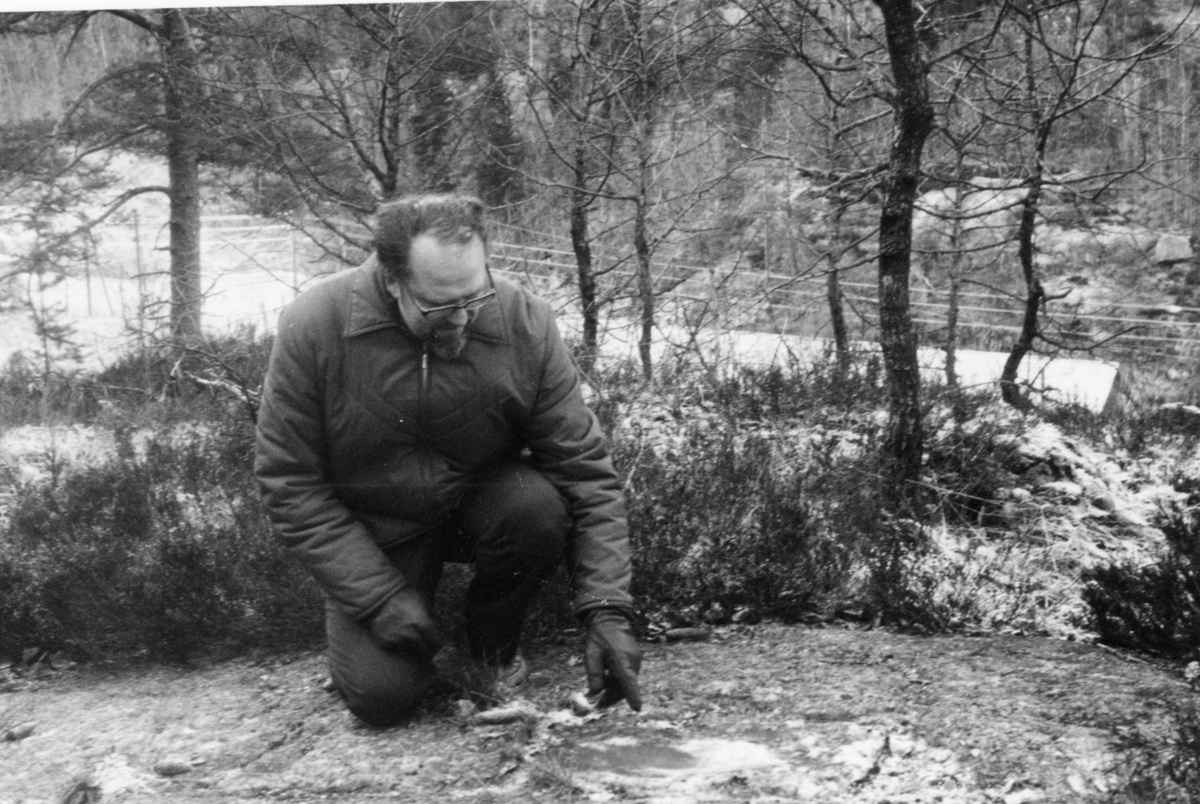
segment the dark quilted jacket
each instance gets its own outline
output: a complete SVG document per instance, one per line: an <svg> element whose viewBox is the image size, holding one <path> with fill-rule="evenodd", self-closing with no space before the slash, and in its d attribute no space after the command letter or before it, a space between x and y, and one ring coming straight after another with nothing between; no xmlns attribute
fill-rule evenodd
<svg viewBox="0 0 1200 804"><path fill-rule="evenodd" d="M407 582L380 549L419 537L456 506L463 482L475 469L528 448L531 460L567 498L576 524L568 557L577 612L600 606L629 606L630 554L622 490L596 418L582 401L579 376L561 339L549 306L514 284L497 278L498 296L481 310L468 329L469 341L458 359L444 362L429 354L403 323L373 258L359 268L340 273L299 296L282 314L259 409L255 468L273 526L284 544L302 559L324 590L352 617L364 618Z"/></svg>

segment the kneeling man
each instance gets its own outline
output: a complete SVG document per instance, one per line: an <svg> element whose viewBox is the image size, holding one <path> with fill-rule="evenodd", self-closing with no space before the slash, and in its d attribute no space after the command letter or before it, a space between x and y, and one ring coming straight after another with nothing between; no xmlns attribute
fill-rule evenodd
<svg viewBox="0 0 1200 804"><path fill-rule="evenodd" d="M582 400L580 379L546 303L489 272L483 206L470 196L410 196L382 204L377 214L375 253L364 265L335 275L299 296L281 315L259 410L255 469L273 526L283 543L302 560L325 593L331 679L353 713L370 725L394 725L414 710L434 678L433 656L445 642L430 612L443 561L474 563L463 615L471 657L510 685L518 685L529 672L519 644L524 618L535 594L566 557L576 612L587 626L585 661L589 690L608 703L623 699L639 710L640 652L630 626L630 551L622 491L597 420Z"/></svg>

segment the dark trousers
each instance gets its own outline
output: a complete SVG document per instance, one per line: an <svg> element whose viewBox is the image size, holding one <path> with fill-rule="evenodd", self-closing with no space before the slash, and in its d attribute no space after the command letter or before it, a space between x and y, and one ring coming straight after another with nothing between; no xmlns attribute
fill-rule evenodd
<svg viewBox="0 0 1200 804"><path fill-rule="evenodd" d="M445 560L474 563L475 573L467 589L464 617L468 645L474 658L492 664L505 664L514 658L527 611L538 591L563 559L566 538L572 523L566 502L551 483L530 465L514 460L480 474L464 496L461 507L445 525L428 536L389 553L389 558L424 595L431 606ZM382 650L365 628L329 602L325 608L331 677L352 713L369 724L383 726L399 723L416 707L433 682L434 668L429 661L400 652Z"/></svg>

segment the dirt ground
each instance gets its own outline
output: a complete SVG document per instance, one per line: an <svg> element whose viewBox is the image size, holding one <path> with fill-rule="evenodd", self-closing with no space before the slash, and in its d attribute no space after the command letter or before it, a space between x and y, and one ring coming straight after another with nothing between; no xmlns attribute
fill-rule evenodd
<svg viewBox="0 0 1200 804"><path fill-rule="evenodd" d="M409 725L380 731L359 725L324 686L324 660L318 652L190 669L64 670L9 681L0 711L0 804L55 802L74 785L91 783L103 802L266 802L270 801L527 802L596 801L677 802L1002 802L1153 801L1155 792L1136 780L1142 740L1165 745L1173 733L1171 716L1195 694L1178 672L1092 645L1036 636L922 637L854 628L761 625L718 628L707 641L647 644L643 677L645 708L639 716L622 706L597 716L577 717L564 704L584 683L575 646L545 647L530 655L536 670L507 722L488 722L450 698L433 704Z"/></svg>

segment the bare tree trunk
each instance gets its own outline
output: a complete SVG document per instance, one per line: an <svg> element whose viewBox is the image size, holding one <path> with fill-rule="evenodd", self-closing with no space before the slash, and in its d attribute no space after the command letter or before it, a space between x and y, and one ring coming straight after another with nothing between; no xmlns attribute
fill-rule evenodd
<svg viewBox="0 0 1200 804"><path fill-rule="evenodd" d="M841 201L835 200L835 207L830 220L830 243L825 255L828 268L826 288L827 301L834 338L837 372L839 377L844 377L849 369L849 337L844 312L843 295L840 285L840 260L842 253L842 228L841 223L844 210Z"/></svg>
<svg viewBox="0 0 1200 804"><path fill-rule="evenodd" d="M947 386L952 391L958 391L959 385L956 367L957 341L957 328L960 302L959 298L961 281L957 275L952 274L950 280L950 286L947 315L947 337L945 351L945 375Z"/></svg>
<svg viewBox="0 0 1200 804"><path fill-rule="evenodd" d="M953 393L959 391L959 380L956 369L956 361L958 345L958 323L960 310L961 276L964 259L962 252L964 229L962 214L965 193L963 187L963 158L960 150L956 163L955 178L958 185L953 206L953 217L949 242L950 263L949 272L949 295L947 317L947 333L945 351L945 375L947 386Z"/></svg>
<svg viewBox="0 0 1200 804"><path fill-rule="evenodd" d="M1031 350L1038 336L1038 317L1045 295L1034 262L1034 239L1037 215L1044 177L1044 160L1052 119L1044 116L1036 101L1037 88L1033 65L1033 36L1027 33L1025 41L1026 75L1026 90L1031 101L1030 106L1035 136L1032 170L1028 190L1023 201L1021 218L1018 230L1018 253L1026 288L1026 300L1020 333L1007 358L999 380L1003 401L1019 409L1026 409L1031 405L1020 390L1017 380L1020 363Z"/></svg>
<svg viewBox="0 0 1200 804"><path fill-rule="evenodd" d="M412 150L424 190L432 192L451 192L455 187L451 168L450 127L453 116L454 99L438 70L430 68L412 90L414 110L409 120L412 131Z"/></svg>
<svg viewBox="0 0 1200 804"><path fill-rule="evenodd" d="M584 190L586 179L586 153L584 144L580 144L575 148L574 183L571 194L570 231L572 245L576 260L583 325L583 340L579 357L580 368L586 373L590 373L594 367L598 352L599 311L598 302L598 292L589 233L588 209L593 198Z"/></svg>
<svg viewBox="0 0 1200 804"><path fill-rule="evenodd" d="M637 260L637 283L639 299L639 316L640 330L638 346L643 375L647 379L652 378L653 368L651 351L655 308L655 301L652 277L651 254L647 236L647 212L645 199L646 189L643 185L639 190L634 223L634 243Z"/></svg>
<svg viewBox="0 0 1200 804"><path fill-rule="evenodd" d="M1026 409L1031 405L1021 392L1017 380L1020 365L1025 356L1031 351L1038 336L1038 317L1045 295L1034 265L1033 244L1036 217L1042 184L1041 167L1041 153L1037 157L1038 169L1031 181L1031 185L1025 199L1018 231L1018 252L1026 287L1026 296L1021 329L1005 363L1000 379L1001 395L1005 402L1019 409Z"/></svg>
<svg viewBox="0 0 1200 804"><path fill-rule="evenodd" d="M200 188L198 158L200 126L195 110L199 97L197 58L185 13L182 9L163 10L165 89L165 114L167 122L167 150L170 191L171 335L177 345L193 344L200 339L202 304L200 248Z"/></svg>
<svg viewBox="0 0 1200 804"><path fill-rule="evenodd" d="M889 508L907 510L921 468L923 444L919 368L909 300L909 277L911 266L912 222L923 147L933 125L934 113L929 98L926 71L916 30L916 12L912 0L875 0L883 13L889 55L896 86L895 109L896 131L883 184L883 198L880 221L879 258L880 340L889 389L889 423L885 443L885 476L889 481Z"/></svg>
<svg viewBox="0 0 1200 804"><path fill-rule="evenodd" d="M405 71L404 60L404 37L399 34L401 11L393 6L388 13L388 21L393 27L393 31L387 42L388 51L383 82L379 92L378 141L381 169L375 172L382 198L386 200L398 194L400 173L405 151L403 127L404 93L401 83Z"/></svg>
<svg viewBox="0 0 1200 804"><path fill-rule="evenodd" d="M635 144L637 155L635 196L634 245L637 264L637 286L639 298L639 353L644 378L651 379L653 371L651 351L655 311L655 300L651 266L652 250L648 233L651 184L651 164L654 128L653 112L650 108L651 80L648 74L649 61L655 57L647 52L647 44L644 40L643 5L641 0L627 0L626 12L636 44L637 58L630 101L636 140Z"/></svg>

